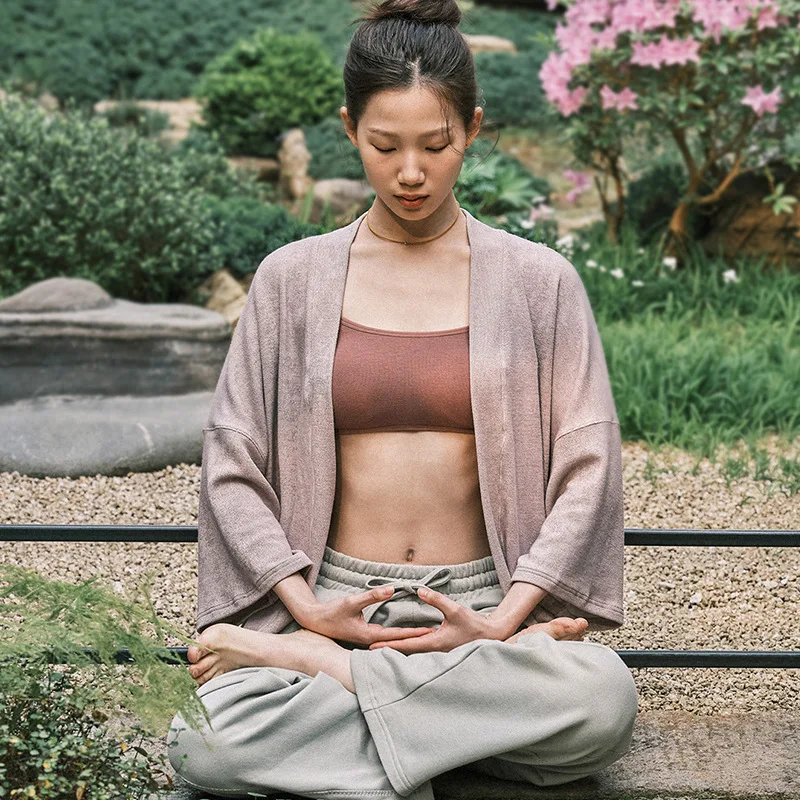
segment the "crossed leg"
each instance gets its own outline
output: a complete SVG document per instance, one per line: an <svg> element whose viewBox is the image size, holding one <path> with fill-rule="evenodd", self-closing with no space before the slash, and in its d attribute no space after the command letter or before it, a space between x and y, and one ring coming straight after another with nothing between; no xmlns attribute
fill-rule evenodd
<svg viewBox="0 0 800 800"><path fill-rule="evenodd" d="M304 629L288 634L271 634L222 623L206 628L198 639L202 646L191 645L188 652L190 674L202 685L212 678L234 669L245 667L265 666L297 670L312 677L322 671L335 678L351 692L355 692L349 661L351 652L326 636ZM584 619L559 618L548 622L535 625L513 635L505 641L512 643L531 633L542 632L557 640L581 640L588 623Z"/></svg>

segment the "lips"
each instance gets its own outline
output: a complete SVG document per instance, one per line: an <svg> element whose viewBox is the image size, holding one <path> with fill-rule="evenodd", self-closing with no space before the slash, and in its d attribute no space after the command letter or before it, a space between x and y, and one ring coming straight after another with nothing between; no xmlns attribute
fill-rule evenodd
<svg viewBox="0 0 800 800"><path fill-rule="evenodd" d="M420 199L421 199L428 196L426 195L414 195L412 196L408 195L396 195L400 198L405 199L409 201L412 201Z"/></svg>

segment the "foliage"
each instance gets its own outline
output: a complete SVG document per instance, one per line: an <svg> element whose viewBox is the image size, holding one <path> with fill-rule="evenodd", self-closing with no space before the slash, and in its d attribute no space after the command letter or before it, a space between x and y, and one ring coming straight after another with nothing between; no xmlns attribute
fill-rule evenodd
<svg viewBox="0 0 800 800"><path fill-rule="evenodd" d="M217 233L222 264L238 277L253 272L265 255L292 241L321 233L321 226L298 221L280 206L266 204L257 199L237 196L224 199L208 196L202 202L209 211L212 224Z"/></svg>
<svg viewBox="0 0 800 800"><path fill-rule="evenodd" d="M316 180L336 178L346 178L364 181L365 175L359 152L352 144L345 134L342 119L338 115L334 117L328 117L314 125L303 126L307 147L312 156L309 166L309 175Z"/></svg>
<svg viewBox="0 0 800 800"><path fill-rule="evenodd" d="M69 797L109 800L148 796L142 793L159 787L157 779L165 776L163 758L154 757L141 746L145 736L163 735L177 710L193 728L208 716L195 691L197 685L186 670L171 666L157 656L164 653L168 635L192 642L155 614L146 584L127 598L99 586L94 578L78 585L48 580L37 573L14 565L0 565L0 604L4 610L0 630L0 796L13 798L34 797L51 800ZM127 648L133 659L131 666L116 666L114 657L118 648ZM132 714L137 721L119 733L119 716Z"/></svg>
<svg viewBox="0 0 800 800"><path fill-rule="evenodd" d="M678 206L686 185L686 171L685 164L673 158L655 158L640 177L628 183L625 199L625 214L630 224L638 230L643 243L654 243L668 226L674 210ZM707 233L710 226L708 216L701 215L699 209L693 208L690 212L687 227L691 240L698 241ZM616 213L617 200L611 204L611 213ZM705 181L702 188L710 190L711 186Z"/></svg>
<svg viewBox="0 0 800 800"><path fill-rule="evenodd" d="M241 193L258 196L253 183L235 172L218 152L174 154L170 149L136 135L112 130L104 119L87 120L74 108L63 115L48 116L41 108L13 96L0 107L0 150L5 154L0 166L0 296L14 293L34 282L60 275L83 277L97 282L113 295L137 301L168 302L182 299L187 283L201 280L220 266L211 214L201 201L206 194L226 197Z"/></svg>
<svg viewBox="0 0 800 800"><path fill-rule="evenodd" d="M115 128L125 127L130 128L143 137L154 136L169 128L169 117L166 113L149 109L131 101L127 101L113 107L99 115L107 119L110 127Z"/></svg>
<svg viewBox="0 0 800 800"><path fill-rule="evenodd" d="M199 14L197 0L174 0L167 4L154 0L134 0L123 4L110 0L3 0L3 24L0 28L0 78L13 78L51 92L64 104L69 97L85 109L102 99L180 99L189 96L195 81L212 59L258 29L270 26L285 33L306 32L318 36L337 64L343 63L346 46L352 33L349 24L356 15L351 5L340 0L230 0L224 4L206 5Z"/></svg>
<svg viewBox="0 0 800 800"><path fill-rule="evenodd" d="M559 239L555 247L574 264L587 290L602 337L623 440L643 440L653 446L667 443L710 456L717 444L775 431L788 438L800 433L800 415L796 401L800 371L800 273L765 268L763 263L740 260L734 264L707 257L698 246L691 245L684 269L676 271L676 259L660 257L657 245L641 247L635 227L626 224L619 245L608 243L602 224Z"/></svg>
<svg viewBox="0 0 800 800"><path fill-rule="evenodd" d="M342 103L344 95L341 74L317 38L308 34L286 35L270 29L262 29L249 40L241 40L209 64L194 90L195 96L203 101L203 116L206 127L217 132L220 140L228 153L261 156L275 156L279 146L277 138L280 133L291 128L316 123L335 111Z"/></svg>
<svg viewBox="0 0 800 800"><path fill-rule="evenodd" d="M477 77L480 89L479 104L484 108L485 124L493 126L562 126L559 116L546 101L539 82L530 78L537 74L544 60L544 56L535 50L521 53L489 52L478 53L474 56Z"/></svg>
<svg viewBox="0 0 800 800"><path fill-rule="evenodd" d="M530 173L519 160L510 155L493 149L493 142L487 137L478 136L467 151L462 169L454 188L461 204L483 215L499 215L510 212L528 211L535 197L542 194L549 195L550 186L547 181ZM474 158L476 163L470 163Z"/></svg>
<svg viewBox="0 0 800 800"><path fill-rule="evenodd" d="M797 405L797 376L800 372L800 317L796 317L788 330L775 322L753 321L743 326L741 321L709 316L700 329L686 320L671 320L645 315L638 321L610 325L603 328L603 341L623 438L655 444L667 443L710 454L719 443L775 432L787 438L800 434L800 410Z"/></svg>
<svg viewBox="0 0 800 800"><path fill-rule="evenodd" d="M667 136L673 139L685 164L687 177L684 192L670 222L668 249L683 258L687 236L685 210L716 203L737 173L761 170L775 154L781 153L785 139L800 123L800 73L794 68L800 55L799 0L755 0L751 3L710 0L704 3L648 4L619 0L602 6L587 0L564 0L566 25L557 28L551 43L557 41L561 49L550 54L540 73L547 96L570 122L566 129L580 163L598 169L615 188L620 213L626 176L620 160L634 127L645 131L652 150ZM618 237L622 213L607 218L612 242ZM607 186L603 189L604 207L608 210ZM701 190L705 181L711 181L712 190Z"/></svg>

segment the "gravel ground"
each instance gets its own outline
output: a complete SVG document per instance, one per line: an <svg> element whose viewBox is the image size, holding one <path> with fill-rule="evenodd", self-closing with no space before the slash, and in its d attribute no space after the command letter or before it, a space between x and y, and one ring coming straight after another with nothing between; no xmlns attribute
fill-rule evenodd
<svg viewBox="0 0 800 800"><path fill-rule="evenodd" d="M691 548L629 547L626 551L625 579L626 625L618 631L591 634L591 638L617 648L730 649L800 650L800 590L796 581L800 565L800 548ZM770 437L758 443L762 454L756 461L742 452L741 458L719 452L715 460L699 459L670 447L655 451L635 442L623 445L626 528L667 528L800 529L800 439L789 445ZM200 466L183 464L152 473L131 473L125 477L59 478L34 479L14 473L0 473L0 523L196 524ZM76 582L96 575L121 592L151 575L157 612L189 633L193 631L196 571L196 546L188 544L110 544L0 543L0 561L30 566L54 578ZM798 670L738 669L649 669L633 670L640 693L640 710L686 710L701 714L726 714L751 711L777 711L800 707L800 675Z"/></svg>

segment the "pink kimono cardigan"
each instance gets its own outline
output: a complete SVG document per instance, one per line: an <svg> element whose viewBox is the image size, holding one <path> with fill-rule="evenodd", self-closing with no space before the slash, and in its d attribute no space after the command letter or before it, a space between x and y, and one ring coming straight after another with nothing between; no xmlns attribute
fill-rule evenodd
<svg viewBox="0 0 800 800"><path fill-rule="evenodd" d="M586 617L592 629L618 628L623 622L623 504L620 433L602 346L586 293L576 269L555 250L490 227L465 211L471 252L469 327L470 384L481 498L489 544L503 591L516 580L535 584L549 592L525 622L531 624L561 616ZM331 380L350 249L365 214L341 229L290 243L269 254L259 265L222 370L204 432L199 517L197 630L222 621L270 632L280 631L292 617L272 589L277 582L298 571L313 588L327 540L335 492L336 459Z"/></svg>

